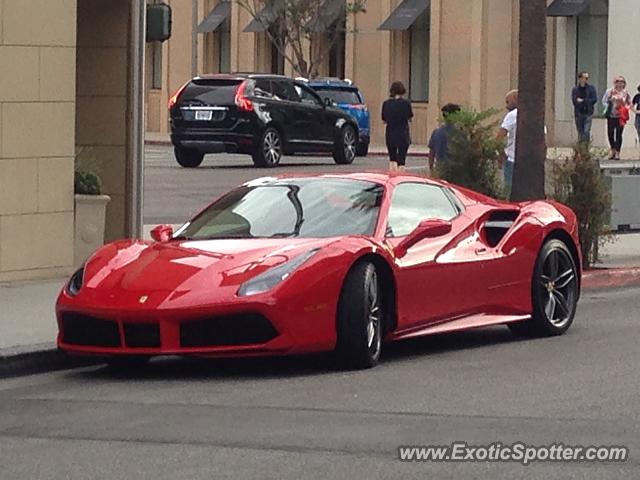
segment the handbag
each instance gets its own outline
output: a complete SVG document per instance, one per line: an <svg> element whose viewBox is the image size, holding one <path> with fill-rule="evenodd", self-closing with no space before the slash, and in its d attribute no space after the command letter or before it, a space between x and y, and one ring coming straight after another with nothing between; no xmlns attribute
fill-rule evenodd
<svg viewBox="0 0 640 480"><path fill-rule="evenodd" d="M624 105L623 104L620 108L620 116L619 120L620 122L620 126L623 127L628 123L630 116L630 110L628 106Z"/></svg>

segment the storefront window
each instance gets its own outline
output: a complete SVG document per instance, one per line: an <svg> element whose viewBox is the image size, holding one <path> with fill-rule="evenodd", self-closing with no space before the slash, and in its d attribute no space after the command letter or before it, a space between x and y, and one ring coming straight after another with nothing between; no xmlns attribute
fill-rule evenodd
<svg viewBox="0 0 640 480"><path fill-rule="evenodd" d="M162 42L153 42L151 47L152 55L152 89L162 89Z"/></svg>
<svg viewBox="0 0 640 480"><path fill-rule="evenodd" d="M226 73L230 72L230 51L231 35L230 20L228 17L220 26L218 30L219 44L220 51L219 52L219 67L218 69L219 73Z"/></svg>
<svg viewBox="0 0 640 480"><path fill-rule="evenodd" d="M410 76L409 95L412 102L428 101L429 81L429 62L430 40L430 17L428 9L420 15L413 24L410 29L410 55L409 70Z"/></svg>
<svg viewBox="0 0 640 480"><path fill-rule="evenodd" d="M608 85L607 74L608 24L608 0L593 0L589 9L577 17L577 52L576 77L579 72L587 70L590 74L590 82L597 90L598 94L602 96Z"/></svg>

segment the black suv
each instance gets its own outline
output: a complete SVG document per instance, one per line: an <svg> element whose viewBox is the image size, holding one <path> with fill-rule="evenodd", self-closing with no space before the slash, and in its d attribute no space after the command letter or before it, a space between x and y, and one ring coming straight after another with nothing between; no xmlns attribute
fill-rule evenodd
<svg viewBox="0 0 640 480"><path fill-rule="evenodd" d="M336 164L351 164L356 156L356 146L359 135L357 123L353 118L338 108L325 104L317 94L303 82L281 76L257 74L222 74L196 77L183 86L169 101L171 128L171 140L175 148L176 159L181 166L190 168L199 167L206 153L242 153L251 155L256 167L274 167L278 165L283 154L331 152Z"/></svg>

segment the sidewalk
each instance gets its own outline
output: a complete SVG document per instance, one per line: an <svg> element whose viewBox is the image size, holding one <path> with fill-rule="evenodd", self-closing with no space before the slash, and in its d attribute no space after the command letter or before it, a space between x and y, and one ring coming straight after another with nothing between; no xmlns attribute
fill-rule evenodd
<svg viewBox="0 0 640 480"><path fill-rule="evenodd" d="M55 344L57 329L54 307L57 296L67 279L63 278L53 280L0 284L0 377L67 367L70 365L68 358L57 352ZM603 249L603 262L583 275L583 286L584 290L630 285L640 285L640 233L626 233L617 235L614 243L606 245ZM149 238L149 230L154 226L145 225L143 238ZM74 365L87 364L88 360L75 360Z"/></svg>
<svg viewBox="0 0 640 480"><path fill-rule="evenodd" d="M162 134L151 132L147 132L145 135L145 144L147 145L170 146L171 144L168 134ZM410 156L427 157L428 149L426 145L411 145L408 154ZM386 146L382 144L371 144L369 150L368 155L375 156L388 156Z"/></svg>

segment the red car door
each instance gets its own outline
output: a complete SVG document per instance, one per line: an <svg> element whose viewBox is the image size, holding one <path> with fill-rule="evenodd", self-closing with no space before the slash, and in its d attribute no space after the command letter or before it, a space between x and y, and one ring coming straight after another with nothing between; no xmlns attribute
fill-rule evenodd
<svg viewBox="0 0 640 480"><path fill-rule="evenodd" d="M476 231L474 219L465 214L444 188L426 183L406 182L396 186L392 195L388 218L386 242L392 247L397 246L421 221L432 218L450 220L452 227L450 233L434 238L427 238L410 247L402 258L395 258L395 271L397 283L398 328L402 330L458 317L477 312L487 291L486 264L482 255L476 251L481 247Z"/></svg>

